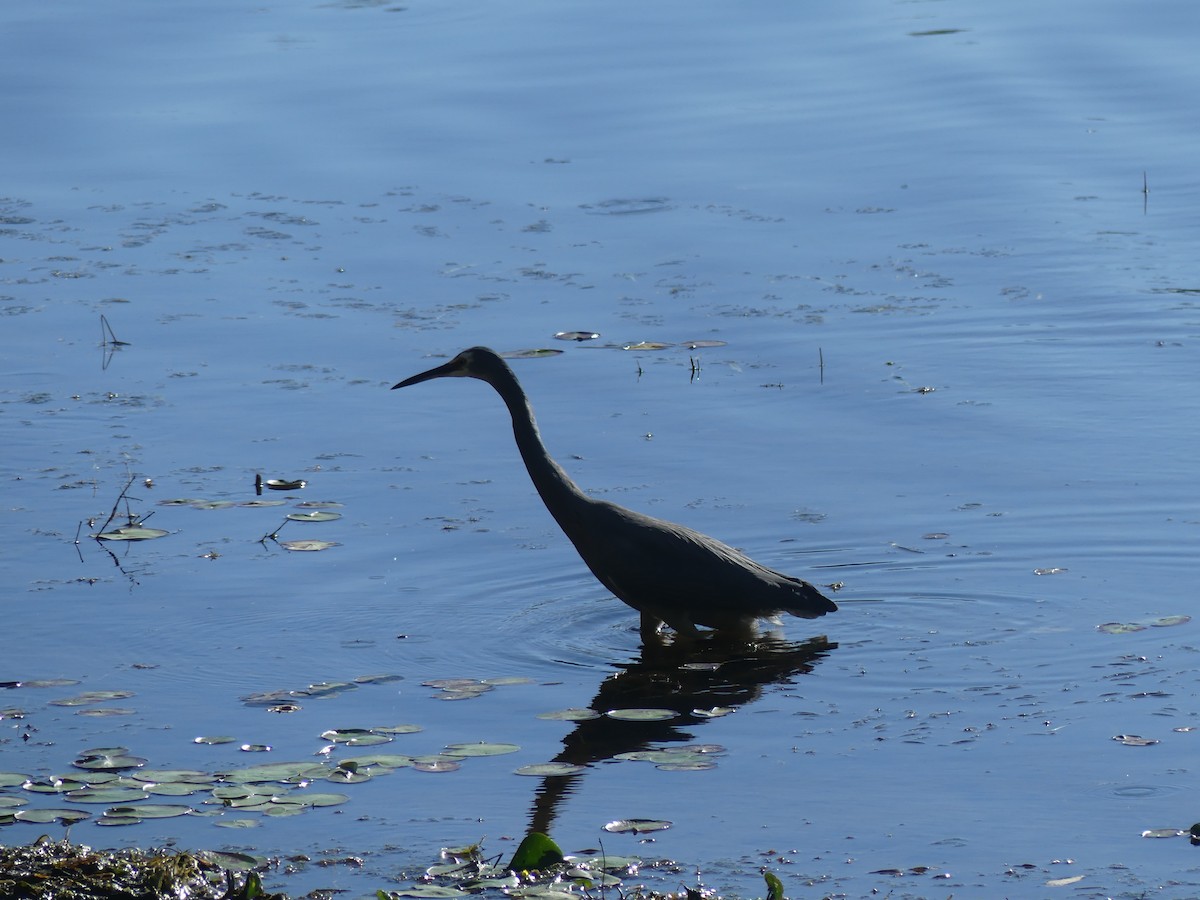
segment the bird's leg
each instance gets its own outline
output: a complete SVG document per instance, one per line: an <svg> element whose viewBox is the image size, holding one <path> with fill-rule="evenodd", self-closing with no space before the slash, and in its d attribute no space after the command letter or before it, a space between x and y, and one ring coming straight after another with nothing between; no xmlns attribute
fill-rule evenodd
<svg viewBox="0 0 1200 900"><path fill-rule="evenodd" d="M640 636L645 645L660 645L664 643L661 630L664 623L660 618L644 611L640 611Z"/></svg>

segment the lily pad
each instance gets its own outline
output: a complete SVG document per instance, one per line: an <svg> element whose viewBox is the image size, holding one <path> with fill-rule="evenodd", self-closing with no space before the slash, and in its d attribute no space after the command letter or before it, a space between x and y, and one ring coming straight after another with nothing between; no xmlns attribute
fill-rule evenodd
<svg viewBox="0 0 1200 900"><path fill-rule="evenodd" d="M390 742L392 738L385 734L376 733L367 729L332 729L324 732L320 735L321 739L348 746L366 746Z"/></svg>
<svg viewBox="0 0 1200 900"><path fill-rule="evenodd" d="M648 341L642 341L623 345L622 349L628 351L639 351L658 350L665 349L673 345L669 343Z"/></svg>
<svg viewBox="0 0 1200 900"><path fill-rule="evenodd" d="M320 510L315 510L308 512L288 513L286 518L293 521L302 522L324 522L336 520L342 518L342 514Z"/></svg>
<svg viewBox="0 0 1200 900"><path fill-rule="evenodd" d="M601 714L591 709L581 708L569 708L560 710L537 714L537 718L546 720L579 721L584 721L599 718Z"/></svg>
<svg viewBox="0 0 1200 900"><path fill-rule="evenodd" d="M281 541L278 543L286 550L297 552L314 552L340 546L339 542L310 539L298 539Z"/></svg>
<svg viewBox="0 0 1200 900"><path fill-rule="evenodd" d="M1137 735L1118 734L1111 739L1124 745L1140 747L1156 745L1160 742L1156 739L1145 738Z"/></svg>
<svg viewBox="0 0 1200 900"><path fill-rule="evenodd" d="M191 814L193 810L189 806L177 804L141 804L134 806L118 806L112 807L105 811L105 816L134 816L142 819L171 818Z"/></svg>
<svg viewBox="0 0 1200 900"><path fill-rule="evenodd" d="M694 340L692 341L682 341L682 345L688 349L698 349L722 347L727 345L727 341L717 340Z"/></svg>
<svg viewBox="0 0 1200 900"><path fill-rule="evenodd" d="M477 742L479 743L459 743L447 745L442 752L444 756L457 757L476 757L502 755L516 752L520 749L519 745L508 743Z"/></svg>
<svg viewBox="0 0 1200 900"><path fill-rule="evenodd" d="M113 748L97 748L85 751L72 763L75 767L91 771L117 771L144 767L148 761L144 758L129 755L127 748Z"/></svg>
<svg viewBox="0 0 1200 900"><path fill-rule="evenodd" d="M95 535L96 539L111 541L137 541L154 539L169 535L168 531L140 526L125 526L109 532L105 532Z"/></svg>
<svg viewBox="0 0 1200 900"><path fill-rule="evenodd" d="M580 342L599 339L601 335L599 333L588 331L569 331L556 333L552 336L557 340Z"/></svg>
<svg viewBox="0 0 1200 900"><path fill-rule="evenodd" d="M678 717L679 713L673 710L657 708L630 708L628 709L618 709L610 710L605 713L607 717L623 721L662 721Z"/></svg>
<svg viewBox="0 0 1200 900"><path fill-rule="evenodd" d="M636 834L663 830L671 827L673 823L666 820L636 819L624 819L612 821L603 826L604 830L614 833L629 833Z"/></svg>
<svg viewBox="0 0 1200 900"><path fill-rule="evenodd" d="M560 762L546 762L548 763L532 764L523 766L515 770L515 774L525 776L543 777L564 776L576 774L585 770L585 766Z"/></svg>
<svg viewBox="0 0 1200 900"><path fill-rule="evenodd" d="M222 735L217 736L199 736L193 739L193 743L209 745L218 745L236 742L236 738L232 736Z"/></svg>
<svg viewBox="0 0 1200 900"><path fill-rule="evenodd" d="M299 490L306 487L306 482L303 480L270 479L263 482L267 488L271 490L284 491Z"/></svg>
<svg viewBox="0 0 1200 900"><path fill-rule="evenodd" d="M433 757L423 757L415 758L412 765L413 770L430 773L443 773L455 771L461 768L461 763L456 759L445 757L437 756Z"/></svg>
<svg viewBox="0 0 1200 900"><path fill-rule="evenodd" d="M307 509L324 509L341 508L345 505L336 501L303 501L296 504L296 508Z"/></svg>
<svg viewBox="0 0 1200 900"><path fill-rule="evenodd" d="M92 818L90 814L79 810L67 809L32 809L16 811L14 818L18 821L39 824L49 824L57 822L68 826L87 819Z"/></svg>
<svg viewBox="0 0 1200 900"><path fill-rule="evenodd" d="M550 349L540 348L538 349L525 349L500 353L499 355L507 359L525 359L538 358L561 355L564 351L556 349Z"/></svg>

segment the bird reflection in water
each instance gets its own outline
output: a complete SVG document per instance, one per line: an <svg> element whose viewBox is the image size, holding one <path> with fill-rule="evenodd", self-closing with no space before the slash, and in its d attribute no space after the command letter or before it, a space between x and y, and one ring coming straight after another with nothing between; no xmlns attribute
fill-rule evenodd
<svg viewBox="0 0 1200 900"><path fill-rule="evenodd" d="M545 505L597 579L620 600L639 611L644 644L657 639L660 627L666 623L684 640L699 637L696 625L749 637L757 621L786 613L803 618L817 618L838 608L809 583L764 567L730 546L687 527L641 514L585 494L550 456L543 443L528 398L508 365L497 353L483 346L464 350L447 363L399 382L393 390L444 377L468 377L484 381L495 389L510 411L516 443L531 479Z"/></svg>
<svg viewBox="0 0 1200 900"><path fill-rule="evenodd" d="M600 716L579 722L563 739L563 749L552 761L585 767L626 753L697 740L695 733L709 718L703 712L721 707L736 710L757 700L768 686L786 684L809 671L838 645L820 636L801 642L789 642L769 635L752 642L732 640L717 632L692 641L666 645L645 644L640 657L603 681L588 707ZM549 834L561 803L576 789L586 772L545 776L537 789L530 815L530 830ZM604 715L612 710L633 708L668 709L678 714L672 719L631 722Z"/></svg>

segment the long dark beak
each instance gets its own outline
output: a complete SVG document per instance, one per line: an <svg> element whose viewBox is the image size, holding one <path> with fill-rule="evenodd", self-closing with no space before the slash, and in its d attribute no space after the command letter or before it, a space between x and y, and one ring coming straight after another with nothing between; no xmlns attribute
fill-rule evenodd
<svg viewBox="0 0 1200 900"><path fill-rule="evenodd" d="M440 377L457 376L461 374L460 362L456 359L422 373L410 377L394 385L392 389L402 388Z"/></svg>

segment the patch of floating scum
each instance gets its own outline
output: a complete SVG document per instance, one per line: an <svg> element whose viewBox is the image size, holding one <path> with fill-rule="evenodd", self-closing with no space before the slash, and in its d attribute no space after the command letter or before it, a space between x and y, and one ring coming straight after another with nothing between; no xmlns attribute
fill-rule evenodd
<svg viewBox="0 0 1200 900"><path fill-rule="evenodd" d="M194 898L198 900L286 900L285 895L264 892L256 872L247 869L242 860L227 854L151 849L96 850L64 840L55 841L43 836L28 846L0 847L0 898L28 900L155 900L166 897Z"/></svg>

